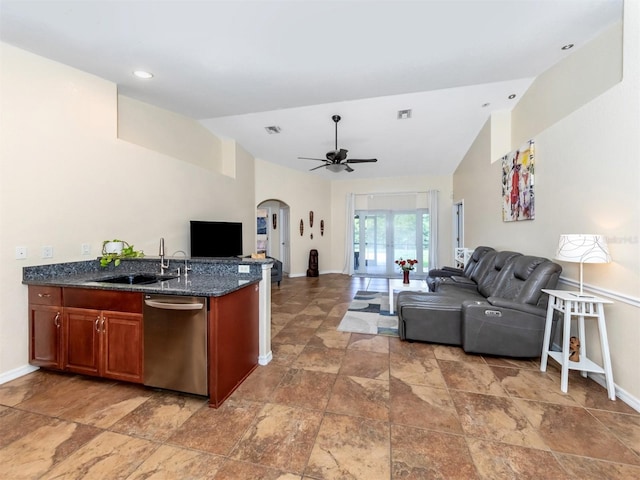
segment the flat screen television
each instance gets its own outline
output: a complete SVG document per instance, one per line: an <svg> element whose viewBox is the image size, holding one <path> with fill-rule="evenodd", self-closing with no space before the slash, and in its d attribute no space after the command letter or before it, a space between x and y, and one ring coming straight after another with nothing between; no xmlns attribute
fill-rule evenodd
<svg viewBox="0 0 640 480"><path fill-rule="evenodd" d="M237 222L190 221L190 233L191 257L224 257L241 256L243 252L242 229L242 222Z"/></svg>

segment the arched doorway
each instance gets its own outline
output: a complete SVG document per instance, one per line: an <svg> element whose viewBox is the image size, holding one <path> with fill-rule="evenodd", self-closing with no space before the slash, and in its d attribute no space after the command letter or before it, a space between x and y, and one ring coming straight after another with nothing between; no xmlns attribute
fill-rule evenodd
<svg viewBox="0 0 640 480"><path fill-rule="evenodd" d="M260 253L262 252L281 261L283 265L283 273L288 274L290 271L290 236L289 205L277 199L268 199L257 204L257 220L256 251Z"/></svg>

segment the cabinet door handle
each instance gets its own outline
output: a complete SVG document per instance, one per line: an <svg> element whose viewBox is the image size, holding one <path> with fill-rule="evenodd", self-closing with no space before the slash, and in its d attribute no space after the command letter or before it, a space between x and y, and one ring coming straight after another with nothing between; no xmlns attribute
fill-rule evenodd
<svg viewBox="0 0 640 480"><path fill-rule="evenodd" d="M49 298L51 295L48 293L40 293L39 292L38 297L43 298Z"/></svg>
<svg viewBox="0 0 640 480"><path fill-rule="evenodd" d="M57 312L56 316L55 316L53 321L55 326L58 328L61 326L59 321L60 317L60 312Z"/></svg>
<svg viewBox="0 0 640 480"><path fill-rule="evenodd" d="M95 321L95 328L96 332L100 333L99 325L101 317L99 316L98 316Z"/></svg>
<svg viewBox="0 0 640 480"><path fill-rule="evenodd" d="M104 334L105 328L105 319L103 316L101 323L101 332L103 332Z"/></svg>

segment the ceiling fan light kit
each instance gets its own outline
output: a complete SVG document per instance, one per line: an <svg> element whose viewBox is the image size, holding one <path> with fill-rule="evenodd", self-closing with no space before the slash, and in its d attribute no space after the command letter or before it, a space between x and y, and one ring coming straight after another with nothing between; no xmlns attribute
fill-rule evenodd
<svg viewBox="0 0 640 480"><path fill-rule="evenodd" d="M330 171L336 173L343 171L352 172L355 170L348 165L354 163L370 163L377 162L377 159L347 159L348 150L342 148L338 149L337 134L337 129L338 123L342 118L338 115L333 115L332 118L335 124L335 149L326 153L326 159L307 157L298 157L298 159L315 160L324 162L324 164L310 169L310 171L316 170L320 168L326 168Z"/></svg>

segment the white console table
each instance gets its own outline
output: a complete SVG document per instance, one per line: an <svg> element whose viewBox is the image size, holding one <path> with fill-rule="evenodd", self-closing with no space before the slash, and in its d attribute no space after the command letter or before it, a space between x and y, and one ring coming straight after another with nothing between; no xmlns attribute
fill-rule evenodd
<svg viewBox="0 0 640 480"><path fill-rule="evenodd" d="M394 291L411 291L428 292L429 290L427 283L423 280L410 280L410 284L404 284L402 279L389 279L389 312L392 316L395 312L394 297Z"/></svg>
<svg viewBox="0 0 640 480"><path fill-rule="evenodd" d="M473 252L473 249L463 248L455 248L454 255L454 267L464 269Z"/></svg>
<svg viewBox="0 0 640 480"><path fill-rule="evenodd" d="M609 399L615 400L615 392L605 320L604 309L604 304L610 304L614 302L594 296L586 295L568 291L543 289L549 296L546 319L540 370L545 372L549 356L561 365L561 389L565 394L568 389L568 370L578 370L582 372L582 376L586 377L588 372L604 373ZM596 319L599 332L603 365L602 367L588 358L585 337L585 319ZM563 329L562 350L558 352L549 350L550 338L553 315L554 311L562 312L564 316ZM578 336L580 343L579 362L569 361L569 347L572 317L577 317Z"/></svg>

